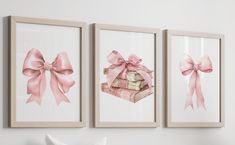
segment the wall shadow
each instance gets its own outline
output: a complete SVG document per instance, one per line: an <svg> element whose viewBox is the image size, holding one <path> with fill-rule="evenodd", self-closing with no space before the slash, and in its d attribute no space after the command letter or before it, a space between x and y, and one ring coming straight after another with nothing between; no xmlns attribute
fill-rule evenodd
<svg viewBox="0 0 235 145"><path fill-rule="evenodd" d="M95 109L94 104L95 106L94 99L94 94L95 96L94 87L95 87L94 80L94 56L95 58L94 51L94 46L93 41L94 43L93 30L94 32L92 23L91 25L88 25L88 29L87 29L89 36L87 37L88 39L88 44L90 45L86 47L89 48L88 52L88 59L86 59L89 63L89 70L86 70L89 72L89 76L88 85L90 85L86 87L89 89L85 91L89 92L89 100L87 101L89 106L89 115L86 116L89 116L89 127L92 128L94 127L94 121L92 121L96 118L94 118L95 114Z"/></svg>
<svg viewBox="0 0 235 145"><path fill-rule="evenodd" d="M9 48L9 42L8 44L9 37L8 32L9 28L8 27L8 23L9 17L4 17L2 18L3 26L3 31L2 35L3 41L2 39L3 43L2 45L3 51L2 49L3 57L3 61L2 59L3 67L3 71L2 69L3 75L3 91L2 102L3 106L2 107L3 113L2 119L3 117L3 128L8 128L9 124L8 125L9 119L9 109L10 105L8 105L9 103L9 81L10 73L9 56L10 53Z"/></svg>

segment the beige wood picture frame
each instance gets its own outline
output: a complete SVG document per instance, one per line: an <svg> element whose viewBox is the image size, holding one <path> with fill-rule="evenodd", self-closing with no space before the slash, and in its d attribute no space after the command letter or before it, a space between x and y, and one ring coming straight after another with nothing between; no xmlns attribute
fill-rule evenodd
<svg viewBox="0 0 235 145"><path fill-rule="evenodd" d="M220 34L203 33L197 32L180 31L174 30L165 30L165 47L166 45L165 54L165 63L166 65L165 70L166 74L165 78L166 82L166 99L167 107L166 126L169 127L197 127L201 128L210 127L223 127L224 125L224 35ZM173 43L172 36L178 36L196 38L203 38L214 39L218 40L219 54L219 74L218 78L219 82L218 88L219 86L219 95L218 93L219 99L219 111L216 113L219 113L219 117L218 120L220 121L187 121L173 121L172 118L173 111L175 111L172 107L173 98L172 100L173 95L171 91L172 87L174 87L175 86L171 86L172 82L171 71L172 73L171 67L172 51L172 47ZM196 105L193 110L194 112L197 108L198 109ZM181 97L183 96L179 96L177 97ZM205 102L208 103L210 102Z"/></svg>
<svg viewBox="0 0 235 145"><path fill-rule="evenodd" d="M115 128L120 127L132 127L130 128L137 127L158 127L160 123L159 122L159 96L160 86L157 84L160 84L159 71L159 59L159 48L160 44L161 32L159 29L151 28L146 28L127 26L114 25L104 24L95 24L93 25L94 47L94 99L94 110L95 114L94 125L96 127L111 127ZM100 100L102 96L100 95L101 83L100 76L103 68L100 68L100 54L103 50L104 49L100 48L101 32L102 30L106 30L112 32L131 32L147 34L153 34L154 38L152 43L154 43L154 75L154 107L154 121L152 122L147 122L119 121L101 121L100 117L101 113L100 104ZM121 39L120 41L119 39L120 43L122 43Z"/></svg>
<svg viewBox="0 0 235 145"><path fill-rule="evenodd" d="M85 37L86 25L84 22L68 21L48 19L38 18L32 18L13 16L9 16L9 39L10 69L10 90L9 88L10 96L10 118L9 123L10 127L65 127L84 127L85 125L85 95L84 90L85 84L85 67L84 63L85 57L85 44L84 46L85 41ZM73 28L79 28L79 39L76 41L79 41L79 46L78 50L79 62L78 64L80 64L78 72L79 72L80 77L77 81L80 91L77 96L73 97L78 97L79 103L79 108L80 114L78 115L80 119L77 121L22 121L17 121L16 116L17 103L16 102L16 60L16 48L17 42L16 37L17 33L16 32L17 26L16 28L17 23L37 25L48 26L53 26Z"/></svg>

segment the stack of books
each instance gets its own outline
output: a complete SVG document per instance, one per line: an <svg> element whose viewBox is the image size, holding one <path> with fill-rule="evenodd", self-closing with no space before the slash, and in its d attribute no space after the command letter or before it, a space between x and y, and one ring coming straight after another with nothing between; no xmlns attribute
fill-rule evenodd
<svg viewBox="0 0 235 145"><path fill-rule="evenodd" d="M149 87L147 83L143 78L138 72L134 71L127 70L127 71L120 73L120 75L113 81L111 85L107 85L109 84L106 82L101 84L101 90L104 92L112 95L129 101L135 103L140 100L152 94L154 89L153 86ZM111 68L105 68L104 70L104 74L106 75L112 71ZM151 76L152 79L152 71L148 71L150 72L146 72Z"/></svg>

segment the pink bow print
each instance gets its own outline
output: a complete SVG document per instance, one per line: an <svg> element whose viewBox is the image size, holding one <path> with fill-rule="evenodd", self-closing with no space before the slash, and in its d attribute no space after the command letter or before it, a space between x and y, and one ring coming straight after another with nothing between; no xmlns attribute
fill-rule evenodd
<svg viewBox="0 0 235 145"><path fill-rule="evenodd" d="M107 82L109 87L110 87L114 80L119 76L121 79L125 79L127 70L134 71L135 71L141 75L148 85L150 87L152 87L152 83L151 79L152 79L150 75L147 73L151 71L143 65L140 64L140 63L142 60L135 55L130 55L127 61L125 61L123 57L122 57L120 53L114 50L108 55L108 57L107 58L109 63L113 64L112 65L108 67L111 68L109 73L107 75Z"/></svg>
<svg viewBox="0 0 235 145"><path fill-rule="evenodd" d="M51 63L46 62L43 57L40 51L36 49L33 48L28 52L23 65L23 71L22 71L24 75L31 77L28 81L27 86L27 94L31 94L31 96L27 99L27 103L34 101L41 105L42 95L45 91L46 85L45 71L50 71L51 76L50 85L52 91L55 97L57 105L59 105L62 101L66 102L70 102L68 98L66 97L64 93L67 93L72 86L73 86L75 82L67 79L66 76L73 73L73 70L68 58L67 54L65 52L59 53L53 62Z"/></svg>
<svg viewBox="0 0 235 145"><path fill-rule="evenodd" d="M212 64L210 58L207 56L202 57L200 61L197 63L195 63L191 57L187 55L184 60L180 65L180 68L182 75L186 76L191 74L190 80L189 83L189 88L188 97L185 104L185 108L189 107L190 105L193 109L192 97L195 91L197 98L197 105L198 107L202 106L206 111L206 108L204 102L204 97L201 89L200 76L199 71L206 73L209 73L213 71L212 66Z"/></svg>

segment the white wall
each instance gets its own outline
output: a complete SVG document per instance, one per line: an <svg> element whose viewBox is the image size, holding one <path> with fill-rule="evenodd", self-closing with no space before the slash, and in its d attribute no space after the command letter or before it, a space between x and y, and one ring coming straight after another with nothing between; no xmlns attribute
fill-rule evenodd
<svg viewBox="0 0 235 145"><path fill-rule="evenodd" d="M231 0L139 0L36 0L0 0L0 69L0 145L44 145L44 134L49 133L63 141L72 145L78 145L81 143L90 144L102 137L107 135L109 145L167 145L229 145L235 145L235 92L233 91L235 75L235 66L233 63L235 60L234 53L235 55L235 1ZM87 80L87 128L43 129L13 129L7 127L8 117L8 95L7 91L8 87L8 56L8 50L7 17L9 15L49 18L55 19L84 21L89 24L94 23L105 23L135 26L154 27L164 29L166 28L173 29L220 33L225 33L225 97L225 128L219 128L197 129L189 128L183 129L164 128L163 96L161 96L161 128L139 129L135 128L131 129L125 129L121 128L113 129L97 129L92 127L92 105L93 98L92 93L89 89L92 84L91 74L92 70L90 61L92 53L91 41L87 39L87 67L87 72L90 76Z"/></svg>

